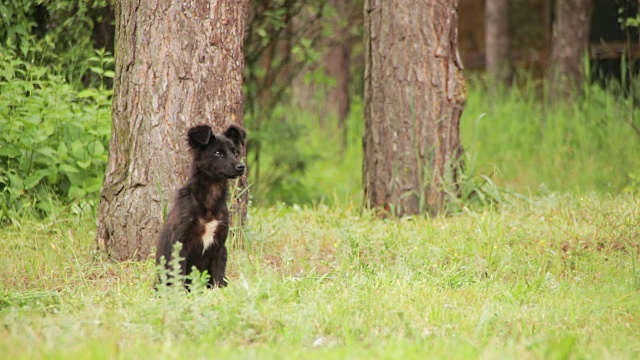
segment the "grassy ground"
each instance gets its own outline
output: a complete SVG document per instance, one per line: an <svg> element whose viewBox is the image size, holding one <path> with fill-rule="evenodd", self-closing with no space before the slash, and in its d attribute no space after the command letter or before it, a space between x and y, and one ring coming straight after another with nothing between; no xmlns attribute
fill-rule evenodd
<svg viewBox="0 0 640 360"><path fill-rule="evenodd" d="M313 208L279 206L252 210L244 249L235 249L230 253L229 287L223 290L197 290L190 294L166 291L158 295L152 290L154 275L153 262L111 264L93 250L94 220L90 218L68 222L27 222L20 228L0 229L0 352L3 358L216 358L425 358L603 358L640 358L640 199L631 195L613 197L598 195L550 195L543 198L506 202L501 208L434 219L381 220L353 205L318 205Z"/></svg>

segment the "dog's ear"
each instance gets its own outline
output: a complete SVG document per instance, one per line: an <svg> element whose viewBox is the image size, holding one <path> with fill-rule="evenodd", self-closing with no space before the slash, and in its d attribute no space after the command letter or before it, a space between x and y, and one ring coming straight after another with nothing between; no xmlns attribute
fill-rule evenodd
<svg viewBox="0 0 640 360"><path fill-rule="evenodd" d="M187 141L190 148L195 150L203 147L208 144L213 134L210 125L198 125L189 129L187 133Z"/></svg>
<svg viewBox="0 0 640 360"><path fill-rule="evenodd" d="M223 134L228 138L233 141L236 146L238 147L245 144L246 135L246 131L242 128L236 125L232 124L227 128Z"/></svg>

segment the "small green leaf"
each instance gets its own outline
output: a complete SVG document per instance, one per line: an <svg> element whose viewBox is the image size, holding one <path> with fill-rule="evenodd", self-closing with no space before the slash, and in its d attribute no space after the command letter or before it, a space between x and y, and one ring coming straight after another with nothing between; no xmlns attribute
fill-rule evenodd
<svg viewBox="0 0 640 360"><path fill-rule="evenodd" d="M53 148L49 147L42 147L37 149L36 148L36 152L43 155L53 158L56 156L56 152Z"/></svg>
<svg viewBox="0 0 640 360"><path fill-rule="evenodd" d="M83 169L87 169L91 164L92 162L90 158L89 160L85 161L78 160L77 163L79 167Z"/></svg>
<svg viewBox="0 0 640 360"><path fill-rule="evenodd" d="M38 173L28 177L24 182L24 186L25 190L27 190L31 189L37 185L41 180L44 176L46 174Z"/></svg>
<svg viewBox="0 0 640 360"><path fill-rule="evenodd" d="M86 98L95 97L98 95L97 90L93 88L89 88L79 92L76 96L76 97L81 98Z"/></svg>
<svg viewBox="0 0 640 360"><path fill-rule="evenodd" d="M102 68L98 67L90 67L90 70L95 73L99 75L103 75L104 74L104 70Z"/></svg>
<svg viewBox="0 0 640 360"><path fill-rule="evenodd" d="M49 172L47 175L47 179L49 183L55 184L58 182L59 176L59 172L54 170L54 171Z"/></svg>
<svg viewBox="0 0 640 360"><path fill-rule="evenodd" d="M22 179L14 174L10 173L8 174L7 174L10 181L10 187L17 191L19 191L24 189L24 184L22 180Z"/></svg>
<svg viewBox="0 0 640 360"><path fill-rule="evenodd" d="M85 183L83 187L87 193L94 193L98 194L102 186L102 179L98 177L93 177L95 178L88 178Z"/></svg>
<svg viewBox="0 0 640 360"><path fill-rule="evenodd" d="M85 155L85 150L84 145L82 142L78 141L74 141L71 145L71 153L75 159L84 159Z"/></svg>
<svg viewBox="0 0 640 360"><path fill-rule="evenodd" d="M77 168L71 165L67 164L61 164L60 167L60 171L66 173L78 173L79 171Z"/></svg>
<svg viewBox="0 0 640 360"><path fill-rule="evenodd" d="M86 193L84 190L79 187L75 185L72 185L69 189L68 196L71 198L78 199L84 197Z"/></svg>
<svg viewBox="0 0 640 360"><path fill-rule="evenodd" d="M68 149L65 143L63 142L61 142L58 147L58 150L57 150L60 157L65 158L68 156Z"/></svg>
<svg viewBox="0 0 640 360"><path fill-rule="evenodd" d="M50 213L53 209L53 204L50 202L52 201L41 201L35 206L46 213Z"/></svg>
<svg viewBox="0 0 640 360"><path fill-rule="evenodd" d="M41 123L41 116L38 114L35 114L25 117L25 121L33 125L37 125Z"/></svg>
<svg viewBox="0 0 640 360"><path fill-rule="evenodd" d="M94 156L99 157L103 155L105 150L104 146L101 142L97 141L92 142L88 147L88 153Z"/></svg>
<svg viewBox="0 0 640 360"><path fill-rule="evenodd" d="M7 145L0 145L0 156L4 156L10 158L15 158L20 156L21 152L17 149L12 147L8 147Z"/></svg>

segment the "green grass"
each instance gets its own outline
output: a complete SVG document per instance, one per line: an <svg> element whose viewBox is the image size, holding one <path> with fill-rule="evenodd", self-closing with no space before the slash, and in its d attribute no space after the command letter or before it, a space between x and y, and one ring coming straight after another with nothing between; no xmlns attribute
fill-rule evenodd
<svg viewBox="0 0 640 360"><path fill-rule="evenodd" d="M544 193L550 190L563 192L586 191L618 192L627 188L639 174L640 162L640 135L633 130L629 123L640 126L640 112L632 106L631 101L615 94L621 92L612 84L608 90L596 85L586 88L584 97L572 104L566 104L554 108L546 107L540 100L539 85L532 80L525 80L523 85L506 90L491 91L475 83L471 83L469 96L461 121L461 135L463 144L480 172L494 175L497 183L520 192ZM637 190L637 182L633 187Z"/></svg>
<svg viewBox="0 0 640 360"><path fill-rule="evenodd" d="M22 227L0 229L0 352L6 358L260 358L484 358L602 358L631 359L640 357L640 200L632 195L609 196L593 195L551 195L531 200L509 200L500 208L435 219L413 218L382 220L348 203L303 208L280 205L251 211L245 248L231 250L229 268L230 286L223 290L197 290L190 294L167 291L159 296L153 291L154 275L153 261L113 263L94 251L94 218L55 223L25 222Z"/></svg>

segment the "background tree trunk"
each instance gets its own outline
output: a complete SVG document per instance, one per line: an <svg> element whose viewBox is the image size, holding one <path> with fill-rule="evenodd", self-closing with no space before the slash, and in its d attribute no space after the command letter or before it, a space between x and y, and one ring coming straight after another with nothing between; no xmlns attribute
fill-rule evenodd
<svg viewBox="0 0 640 360"><path fill-rule="evenodd" d="M348 115L350 104L349 83L351 50L349 32L349 12L345 0L330 0L329 3L336 9L336 14L333 19L334 35L329 41L331 42L324 58L324 67L328 76L335 80L335 85L329 88L327 92L327 102L323 112L332 112L338 119L338 125L342 134L343 148L346 148L347 135L346 132L346 119Z"/></svg>
<svg viewBox="0 0 640 360"><path fill-rule="evenodd" d="M486 0L485 7L485 47L486 67L487 71L496 83L505 84L511 76L511 72L509 60L509 47L510 43L509 22L509 4L508 0Z"/></svg>
<svg viewBox="0 0 640 360"><path fill-rule="evenodd" d="M431 1L408 0L400 2L381 0L366 0L365 5L365 120L363 182L366 202L371 207L381 207L398 215L424 213L436 214L443 210L447 191L455 189L462 151L459 135L459 120L466 98L466 89L462 73L462 66L457 50L457 0Z"/></svg>
<svg viewBox="0 0 640 360"><path fill-rule="evenodd" d="M97 244L116 260L147 258L152 253L163 218L176 189L185 181L190 163L185 141L186 130L192 125L199 123L210 124L219 131L230 123L242 124L243 33L248 0L221 0L217 1L197 0L185 2L172 0L139 1L121 0L116 3L116 37L115 41L116 71L114 86L112 139L105 179L101 192L97 224ZM244 214L247 199L246 195L236 202ZM239 187L246 187L246 179L241 179Z"/></svg>
<svg viewBox="0 0 640 360"><path fill-rule="evenodd" d="M582 88L584 77L583 57L588 55L586 53L588 45L592 11L593 5L592 0L564 0L555 2L555 19L553 25L550 60L548 70L549 100L561 98L565 99L570 98L572 94Z"/></svg>

